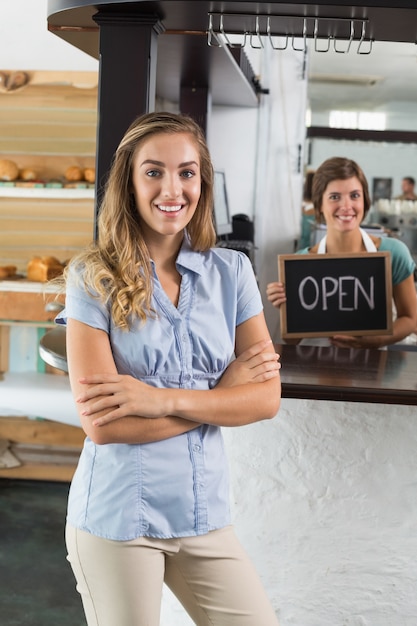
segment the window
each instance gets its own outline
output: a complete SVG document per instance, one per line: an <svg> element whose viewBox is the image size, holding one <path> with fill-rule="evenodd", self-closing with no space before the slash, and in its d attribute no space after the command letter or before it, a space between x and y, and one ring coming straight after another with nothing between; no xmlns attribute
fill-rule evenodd
<svg viewBox="0 0 417 626"><path fill-rule="evenodd" d="M341 128L367 130L386 130L386 114L377 112L355 111L345 111L331 110L329 116L329 126L332 128Z"/></svg>

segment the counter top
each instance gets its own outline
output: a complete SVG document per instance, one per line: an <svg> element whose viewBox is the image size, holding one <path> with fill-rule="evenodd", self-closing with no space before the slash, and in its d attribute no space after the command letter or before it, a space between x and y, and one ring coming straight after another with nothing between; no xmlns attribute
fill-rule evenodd
<svg viewBox="0 0 417 626"><path fill-rule="evenodd" d="M57 293L57 287L50 284L33 281L29 281L22 277L12 279L4 279L0 280L0 291L3 292L32 293L42 294L49 293Z"/></svg>
<svg viewBox="0 0 417 626"><path fill-rule="evenodd" d="M281 365L282 397L327 400L392 404L417 405L417 351L399 350L371 350L313 346L275 345L276 351L281 354Z"/></svg>

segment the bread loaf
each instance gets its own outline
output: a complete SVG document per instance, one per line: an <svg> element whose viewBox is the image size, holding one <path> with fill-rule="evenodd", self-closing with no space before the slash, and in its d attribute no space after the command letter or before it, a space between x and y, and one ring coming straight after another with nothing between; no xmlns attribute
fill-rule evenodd
<svg viewBox="0 0 417 626"><path fill-rule="evenodd" d="M64 271L64 265L59 260L54 257L48 256L50 257L33 257L27 267L27 279L31 281L40 282L45 282L59 276Z"/></svg>
<svg viewBox="0 0 417 626"><path fill-rule="evenodd" d="M17 271L17 267L12 265L8 265L6 266L0 266L0 279L4 279L11 278L15 276Z"/></svg>

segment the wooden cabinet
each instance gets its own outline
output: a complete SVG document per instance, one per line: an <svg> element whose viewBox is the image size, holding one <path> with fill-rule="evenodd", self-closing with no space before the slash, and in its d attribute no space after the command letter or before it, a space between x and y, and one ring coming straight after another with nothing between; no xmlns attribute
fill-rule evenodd
<svg viewBox="0 0 417 626"><path fill-rule="evenodd" d="M78 423L66 374L45 364L39 356L39 338L54 325L55 311L47 311L47 304L55 300L55 294L49 285L26 281L27 264L35 256L54 256L63 263L92 241L94 228L94 188L59 188L40 186L10 186L4 183L0 188L0 265L15 265L21 278L0 281L0 477L71 481L85 435ZM38 179L43 182L62 181L68 167L75 165L82 169L95 167L97 108L97 76L92 73L61 73L29 71L29 84L16 92L0 92L0 159L13 160L21 171L26 168L34 170Z"/></svg>
<svg viewBox="0 0 417 626"><path fill-rule="evenodd" d="M72 399L67 375L43 363L34 371L10 372L12 330L15 338L29 330L34 331L34 339L28 348L34 352L32 361L36 363L38 355L38 339L41 333L54 326L55 311L47 311L47 304L56 301L56 294L50 287L42 284L22 280L18 281L0 281L0 477L45 480L70 481L75 469L85 436L81 428L74 425L78 420L67 421ZM48 412L42 412L49 401ZM59 296L60 303L64 302L64 296ZM75 406L72 413L76 416Z"/></svg>

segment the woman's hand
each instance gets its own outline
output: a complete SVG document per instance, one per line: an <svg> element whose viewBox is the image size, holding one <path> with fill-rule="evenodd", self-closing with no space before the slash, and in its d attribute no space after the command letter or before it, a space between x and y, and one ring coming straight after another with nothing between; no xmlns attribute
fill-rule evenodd
<svg viewBox="0 0 417 626"><path fill-rule="evenodd" d="M330 338L329 337L331 345L341 348L351 348L378 349L384 345L384 336L371 335L369 336L360 336L340 335L336 335Z"/></svg>
<svg viewBox="0 0 417 626"><path fill-rule="evenodd" d="M91 417L95 426L99 426L114 420L129 416L134 416L150 418L157 418L169 415L168 409L163 401L164 395L168 398L163 389L153 387L128 375L108 374L95 374L78 380L83 385L89 385L89 388L79 395L76 401L84 406L80 414ZM94 421L94 415L103 411L107 411L105 415Z"/></svg>
<svg viewBox="0 0 417 626"><path fill-rule="evenodd" d="M263 382L277 376L281 366L279 360L280 356L276 353L271 351L272 340L264 340L255 344L243 352L234 360L229 364L218 383L216 387L230 387L250 383L258 383Z"/></svg>
<svg viewBox="0 0 417 626"><path fill-rule="evenodd" d="M279 282L272 282L267 285L266 292L267 298L275 307L279 308L286 300L285 288L283 283Z"/></svg>

